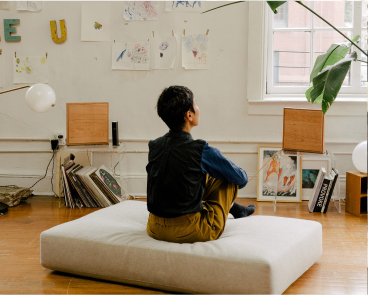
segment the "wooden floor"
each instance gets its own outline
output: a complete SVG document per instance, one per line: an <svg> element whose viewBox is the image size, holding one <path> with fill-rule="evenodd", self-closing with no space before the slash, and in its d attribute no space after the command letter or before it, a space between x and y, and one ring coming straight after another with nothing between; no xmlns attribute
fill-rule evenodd
<svg viewBox="0 0 368 295"><path fill-rule="evenodd" d="M161 291L81 277L53 271L43 268L40 264L40 232L62 223L76 219L96 210L97 209L75 209L59 208L58 200L53 197L36 196L17 206L9 209L9 212L0 218L0 294L132 294L165 293ZM332 203L327 214L308 213L307 202L301 204L279 203L275 213L271 203L257 202L251 199L237 199L240 204L248 205L252 203L258 205L255 214L305 219L319 221L323 226L323 256L295 282L288 288L284 294L356 294L367 294L367 216L361 217L356 217L348 213L339 214Z"/></svg>

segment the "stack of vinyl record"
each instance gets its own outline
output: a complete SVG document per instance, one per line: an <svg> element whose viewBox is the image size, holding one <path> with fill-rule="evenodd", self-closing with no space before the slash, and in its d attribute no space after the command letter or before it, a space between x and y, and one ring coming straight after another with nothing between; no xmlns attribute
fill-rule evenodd
<svg viewBox="0 0 368 295"><path fill-rule="evenodd" d="M77 164L72 160L66 159L61 167L63 184L63 191L65 199L65 206L73 208L76 207L80 208L85 207L89 208L106 207L122 202L126 197L123 196L122 189L113 175L104 165L98 168L90 166L84 166Z"/></svg>

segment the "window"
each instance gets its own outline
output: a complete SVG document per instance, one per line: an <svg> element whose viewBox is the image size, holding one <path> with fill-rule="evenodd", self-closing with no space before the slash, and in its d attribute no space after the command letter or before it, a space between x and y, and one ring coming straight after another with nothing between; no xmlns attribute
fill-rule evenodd
<svg viewBox="0 0 368 295"><path fill-rule="evenodd" d="M341 35L312 13L294 1L289 1L278 8L279 14L273 14L268 8L267 13L269 18L268 27L267 77L267 94L303 94L310 86L310 75L316 58L327 51L331 44L345 42L347 41ZM336 27L350 39L359 34L361 38L358 44L363 50L367 51L367 10L368 0L362 1L318 1L302 2ZM362 94L367 92L367 64L362 62L353 62L348 74L339 93L352 94ZM358 59L367 60L365 56L353 45L352 49L358 53Z"/></svg>

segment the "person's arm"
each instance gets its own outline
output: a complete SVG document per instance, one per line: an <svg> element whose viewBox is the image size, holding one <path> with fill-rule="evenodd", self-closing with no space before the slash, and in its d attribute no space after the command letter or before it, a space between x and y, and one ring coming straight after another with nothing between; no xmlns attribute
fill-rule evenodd
<svg viewBox="0 0 368 295"><path fill-rule="evenodd" d="M202 161L201 161L203 173L208 173L212 177L222 180L224 180L230 183L238 184L240 189L245 187L248 181L247 173L241 168L237 166L232 162L223 156L221 152L217 149L208 145L208 143L206 142L203 149L202 156Z"/></svg>

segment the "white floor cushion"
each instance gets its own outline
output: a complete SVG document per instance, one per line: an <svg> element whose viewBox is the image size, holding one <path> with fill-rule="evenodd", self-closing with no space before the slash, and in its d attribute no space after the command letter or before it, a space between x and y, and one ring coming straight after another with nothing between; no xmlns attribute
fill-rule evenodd
<svg viewBox="0 0 368 295"><path fill-rule="evenodd" d="M322 253L322 225L317 222L298 219L254 215L246 218L228 220L223 235L216 241L188 244L178 244L154 240L145 233L148 214L145 202L133 201L126 201L95 212L76 220L59 225L41 233L41 264L46 268L84 276L149 287L175 292L192 293L207 293L222 294L226 293L259 294L281 294L301 275L318 260Z"/></svg>

